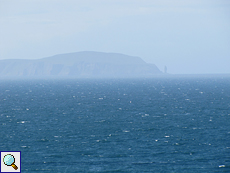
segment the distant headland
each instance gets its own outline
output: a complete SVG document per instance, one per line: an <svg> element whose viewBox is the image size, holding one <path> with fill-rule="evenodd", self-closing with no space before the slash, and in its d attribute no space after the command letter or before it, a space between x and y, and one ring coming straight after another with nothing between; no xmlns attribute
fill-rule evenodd
<svg viewBox="0 0 230 173"><path fill-rule="evenodd" d="M19 76L24 77L63 77L89 78L105 78L144 77L150 77L156 75L163 74L157 67L156 65L147 63L139 57L126 55L117 53L108 53L88 51L83 52L69 53L64 54L60 54L40 59L14 59L0 60L0 77L15 77Z"/></svg>

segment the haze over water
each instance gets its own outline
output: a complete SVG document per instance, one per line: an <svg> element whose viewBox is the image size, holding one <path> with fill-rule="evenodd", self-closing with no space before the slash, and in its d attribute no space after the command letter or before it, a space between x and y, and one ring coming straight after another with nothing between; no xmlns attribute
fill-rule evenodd
<svg viewBox="0 0 230 173"><path fill-rule="evenodd" d="M142 1L134 0L86 0L82 1L76 0L48 0L31 1L25 0L0 0L0 7L0 138L0 151L22 151L22 172L34 173L39 172L55 173L94 172L174 172L178 173L209 172L230 172L230 57L230 0L173 0L146 0ZM90 62L86 62L86 56L82 56L77 64L76 52L101 52L97 57L102 58L102 53L106 53L105 60L112 61L107 55L113 53L121 55L119 65L99 63L92 63L96 56L92 55ZM123 54L133 58L128 61L136 64L131 66L125 63ZM71 55L72 61L67 60L67 54ZM49 56L49 62L42 62ZM138 62L134 63L134 56ZM120 58L116 57L115 62Z"/></svg>
<svg viewBox="0 0 230 173"><path fill-rule="evenodd" d="M164 71L164 66L168 66L168 73L175 74L217 74L230 73L229 63L230 65L230 31L230 1L228 0L164 0L109 0L86 0L82 1L78 0L68 0L64 1L60 0L41 0L37 1L19 0L15 1L11 0L1 0L0 3L0 59L37 59L52 56L57 54L84 51L91 51L119 53L128 55L141 57L145 62L154 64L162 71Z"/></svg>

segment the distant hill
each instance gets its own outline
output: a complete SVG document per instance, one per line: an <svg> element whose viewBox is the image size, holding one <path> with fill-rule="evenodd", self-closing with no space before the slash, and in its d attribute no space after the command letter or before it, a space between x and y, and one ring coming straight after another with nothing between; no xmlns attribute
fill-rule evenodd
<svg viewBox="0 0 230 173"><path fill-rule="evenodd" d="M104 53L100 52L84 51L86 52L81 52L62 54L57 55L45 58L33 60L23 59L18 59L0 60L0 76L5 77L10 76L14 77L21 76L27 76L50 77L54 76L61 77L71 77L88 78L95 77L99 78L110 77L147 77L163 73L153 64L148 64L138 57L115 53Z"/></svg>

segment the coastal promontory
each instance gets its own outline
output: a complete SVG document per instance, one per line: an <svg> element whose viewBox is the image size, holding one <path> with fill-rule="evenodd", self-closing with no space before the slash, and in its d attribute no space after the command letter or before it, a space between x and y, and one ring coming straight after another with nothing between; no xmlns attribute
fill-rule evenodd
<svg viewBox="0 0 230 173"><path fill-rule="evenodd" d="M68 53L64 54L60 54L49 57L38 59L12 59L0 60L0 77L14 77L21 76L25 77L27 76L31 77L35 76L40 77L65 77L88 78L94 78L127 77L149 77L163 73L158 69L156 65L147 63L139 57L126 55L117 53L104 53L100 52L84 51L85 52Z"/></svg>

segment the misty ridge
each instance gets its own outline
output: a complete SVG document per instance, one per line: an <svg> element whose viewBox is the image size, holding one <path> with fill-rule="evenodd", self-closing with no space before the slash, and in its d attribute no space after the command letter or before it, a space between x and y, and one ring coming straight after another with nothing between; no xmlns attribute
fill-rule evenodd
<svg viewBox="0 0 230 173"><path fill-rule="evenodd" d="M88 51L83 52L69 53L63 54L59 54L54 56L38 59L33 60L29 59L14 59L0 60L0 77L51 77L65 77L88 78L109 78L140 77L150 77L156 75L163 74L156 65L147 63L139 57L126 55L117 53L108 53Z"/></svg>

